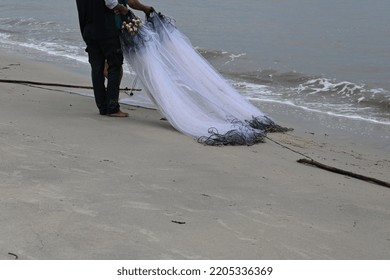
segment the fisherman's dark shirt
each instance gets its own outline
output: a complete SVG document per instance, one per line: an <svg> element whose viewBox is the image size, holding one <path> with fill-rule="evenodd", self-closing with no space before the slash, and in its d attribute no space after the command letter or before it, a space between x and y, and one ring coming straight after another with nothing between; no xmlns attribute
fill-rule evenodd
<svg viewBox="0 0 390 280"><path fill-rule="evenodd" d="M84 40L99 40L106 39L118 36L118 30L115 24L115 13L111 10L106 7L104 0L76 0L77 7L78 11L79 21L81 33Z"/></svg>

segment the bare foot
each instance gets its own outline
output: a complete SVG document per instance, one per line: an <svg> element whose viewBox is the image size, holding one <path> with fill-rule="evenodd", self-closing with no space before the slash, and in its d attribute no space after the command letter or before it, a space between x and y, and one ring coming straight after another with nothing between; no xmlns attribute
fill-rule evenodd
<svg viewBox="0 0 390 280"><path fill-rule="evenodd" d="M127 113L123 112L119 110L118 112L110 114L107 114L107 116L114 117L127 117L130 115Z"/></svg>

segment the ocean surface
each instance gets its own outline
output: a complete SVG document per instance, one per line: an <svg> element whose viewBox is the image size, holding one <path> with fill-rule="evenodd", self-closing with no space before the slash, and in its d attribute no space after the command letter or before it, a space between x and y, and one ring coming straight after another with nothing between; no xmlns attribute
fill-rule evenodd
<svg viewBox="0 0 390 280"><path fill-rule="evenodd" d="M390 126L390 1L386 0L309 0L207 0L146 0L142 3L151 5L157 10L175 19L177 27L188 36L194 46L213 65L244 95L256 104L268 103L281 104L319 114L336 116L340 118L360 120L369 123ZM31 58L60 64L84 73L90 70L79 29L75 1L27 0L17 2L9 0L0 0L0 49L26 54ZM143 13L137 14L143 18Z"/></svg>

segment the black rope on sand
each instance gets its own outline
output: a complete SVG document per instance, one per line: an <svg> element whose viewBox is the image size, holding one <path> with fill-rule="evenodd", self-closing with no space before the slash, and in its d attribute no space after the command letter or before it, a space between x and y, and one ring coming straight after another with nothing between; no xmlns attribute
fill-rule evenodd
<svg viewBox="0 0 390 280"><path fill-rule="evenodd" d="M270 138L267 136L265 136L265 138L278 145L295 153L303 156L309 159L309 160L313 160L312 158L298 151L291 148L276 141L271 138Z"/></svg>
<svg viewBox="0 0 390 280"><path fill-rule="evenodd" d="M254 134L255 137L246 138L242 130L242 129L246 128L240 120L230 120L232 124L240 127L240 130L233 130L229 131L225 134L219 134L217 128L210 128L209 130L210 136L206 137L206 136L198 138L198 142L207 145L219 146L228 145L247 145L249 146L257 143L264 142L264 138L278 145L295 153L305 157L296 161L299 163L315 166L321 169L355 178L380 185L385 187L390 188L390 183L371 177L366 176L326 165L315 160L309 156L280 143L267 136L267 133L272 132L280 132L285 133L294 129L284 127L277 125L271 120L267 118L269 122L265 122L265 123L258 118L253 117L252 121L246 121L251 128L259 129L265 133Z"/></svg>
<svg viewBox="0 0 390 280"><path fill-rule="evenodd" d="M296 162L315 166L328 171L344 175L351 177L369 182L376 183L376 184L390 188L390 183L374 178L358 174L348 171L337 168L320 163L312 159L311 160L305 159L300 159Z"/></svg>
<svg viewBox="0 0 390 280"><path fill-rule="evenodd" d="M72 88L89 89L93 89L93 87L91 86L85 86L68 84L54 83L41 82L24 80L14 80L4 79L0 79L0 82L3 83L9 83L26 85L30 85L49 86L59 87ZM129 88L125 87L127 88L122 88L119 90L124 91L132 91L130 92L137 91L141 91L141 89Z"/></svg>
<svg viewBox="0 0 390 280"><path fill-rule="evenodd" d="M8 255L10 255L14 257L16 261L19 257L17 256L19 255L13 254L15 253L8 252Z"/></svg>
<svg viewBox="0 0 390 280"><path fill-rule="evenodd" d="M371 177L355 173L345 170L341 169L321 163L306 155L289 147L278 142L272 139L267 136L263 136L267 139L282 147L287 149L297 154L304 156L306 158L298 159L297 162L300 163L315 166L324 170L326 170L335 173L344 175L361 180L362 180L380 185L385 187L390 188L390 183Z"/></svg>
<svg viewBox="0 0 390 280"><path fill-rule="evenodd" d="M48 87L35 85L29 84L21 84L23 85L34 88L43 89L49 91L61 92L71 94L80 95L80 93L74 92L69 90L65 90L49 88Z"/></svg>

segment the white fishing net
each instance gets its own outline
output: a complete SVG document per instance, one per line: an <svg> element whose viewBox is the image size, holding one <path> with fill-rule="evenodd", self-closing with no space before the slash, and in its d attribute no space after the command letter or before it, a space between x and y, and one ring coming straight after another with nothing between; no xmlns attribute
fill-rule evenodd
<svg viewBox="0 0 390 280"><path fill-rule="evenodd" d="M263 141L265 133L271 131L284 131L284 129L277 125L268 117L246 99L215 70L193 47L188 38L175 27L172 19L156 13L152 13L148 20L130 31L128 24L122 32L121 39L124 56L146 89L150 99L166 118L173 127L185 134L195 138L200 142L209 145L251 145ZM130 22L136 17L130 13L126 21Z"/></svg>

